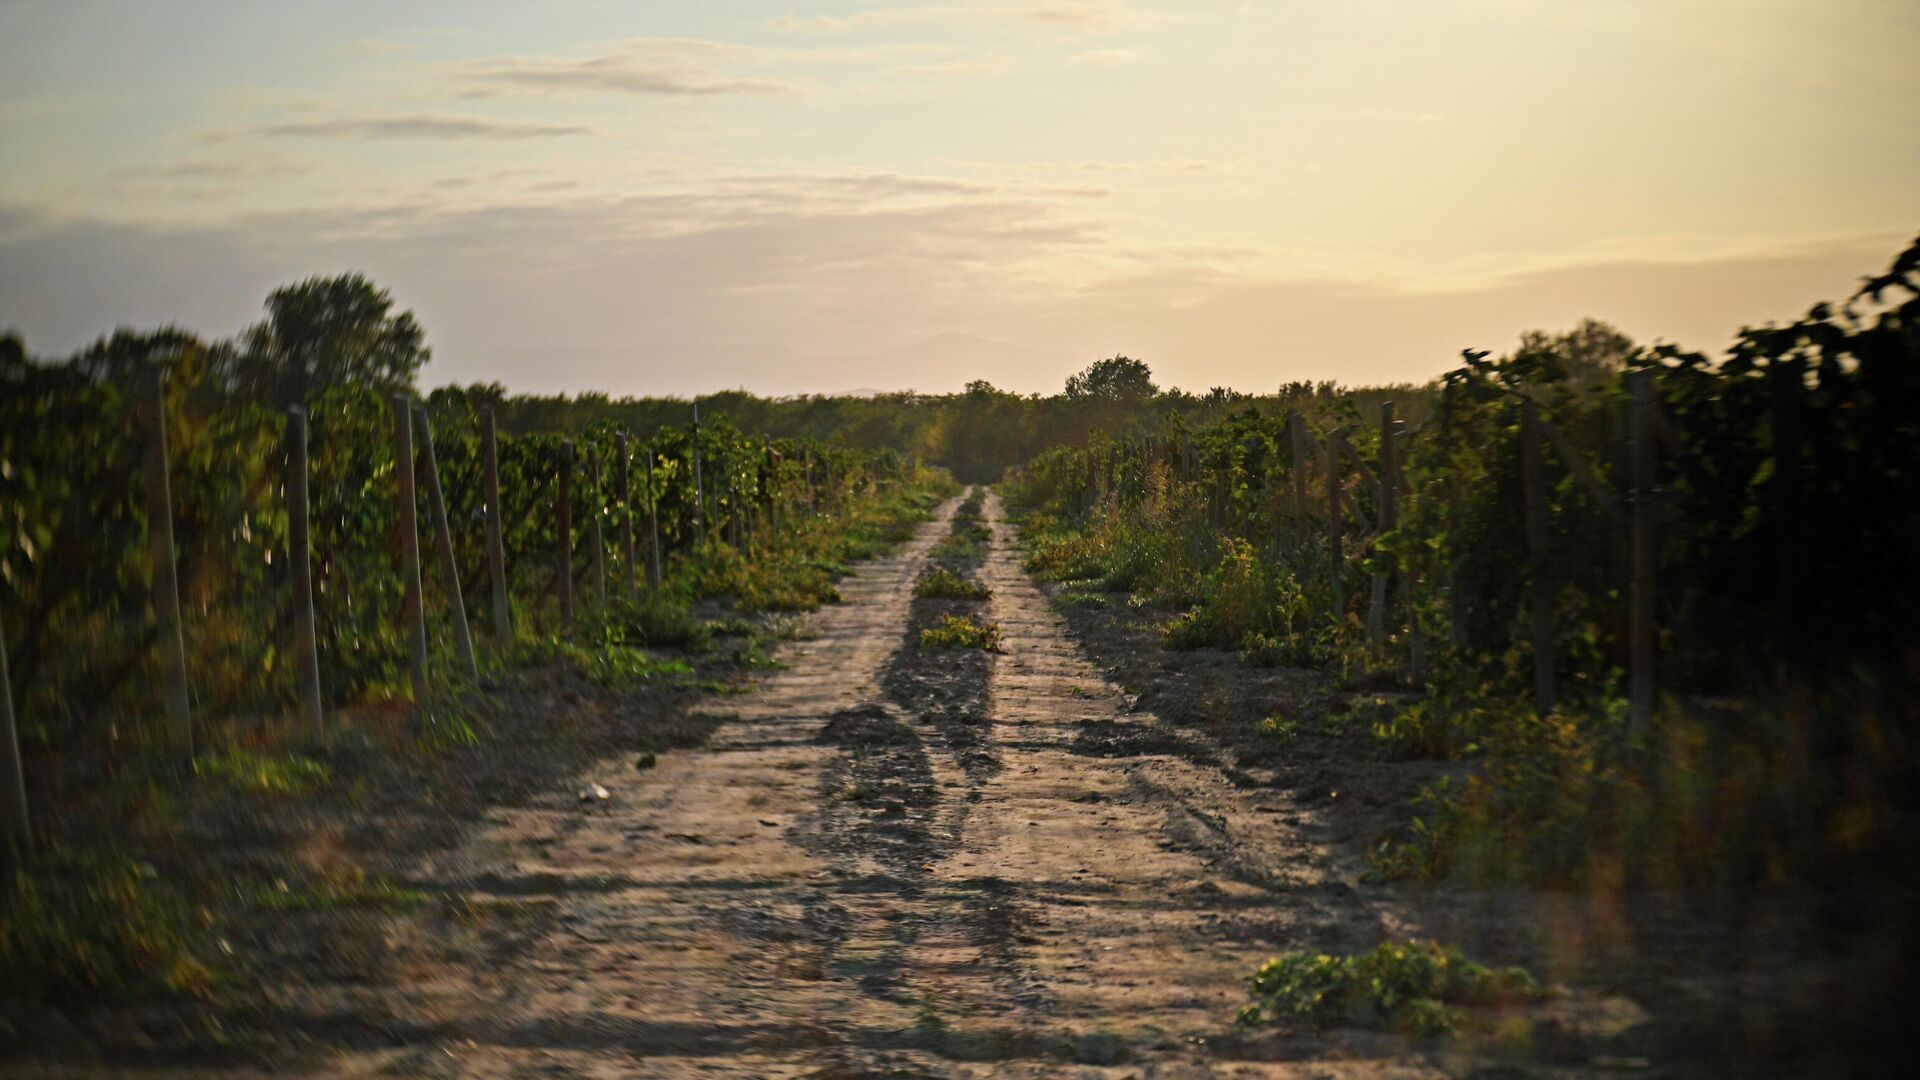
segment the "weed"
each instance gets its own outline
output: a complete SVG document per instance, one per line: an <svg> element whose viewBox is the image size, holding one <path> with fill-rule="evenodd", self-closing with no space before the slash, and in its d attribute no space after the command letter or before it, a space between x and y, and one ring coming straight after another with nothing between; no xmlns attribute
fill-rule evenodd
<svg viewBox="0 0 1920 1080"><path fill-rule="evenodd" d="M983 543L961 532L955 532L942 540L932 549L931 556L937 559L954 560L972 560L984 557L985 551Z"/></svg>
<svg viewBox="0 0 1920 1080"><path fill-rule="evenodd" d="M1491 969L1466 960L1458 950L1431 942L1385 942L1369 952L1343 956L1291 952L1267 961L1249 980L1250 1003L1236 1017L1240 1024L1295 1023L1317 1028L1343 1026L1390 1029L1418 1036L1453 1033L1468 1021L1462 1006L1513 1004L1537 999L1543 995L1536 980L1522 968Z"/></svg>
<svg viewBox="0 0 1920 1080"><path fill-rule="evenodd" d="M1058 594L1056 600L1059 604L1097 608L1105 608L1111 606L1113 600L1106 594L1078 589L1069 589Z"/></svg>
<svg viewBox="0 0 1920 1080"><path fill-rule="evenodd" d="M942 567L935 567L922 574L915 584L915 596L930 598L981 601L988 599L992 593L986 586Z"/></svg>
<svg viewBox="0 0 1920 1080"><path fill-rule="evenodd" d="M0 883L0 969L8 974L0 983L0 999L24 999L28 1005L76 1005L103 1000L128 1000L154 993L199 995L210 988L212 973L189 953L187 944L190 922L186 903L148 866L115 855L82 855L61 846L42 850L31 872L22 868Z"/></svg>
<svg viewBox="0 0 1920 1080"><path fill-rule="evenodd" d="M201 754L194 762L195 772L204 779L242 791L275 794L302 794L324 786L331 780L330 770L323 764L300 755L266 756L236 746L218 753Z"/></svg>
<svg viewBox="0 0 1920 1080"><path fill-rule="evenodd" d="M1299 723L1294 720L1283 719L1278 716L1270 716L1261 721L1261 731L1272 738L1277 742L1291 742L1299 733Z"/></svg>
<svg viewBox="0 0 1920 1080"><path fill-rule="evenodd" d="M685 597L664 589L647 589L632 599L622 598L611 604L605 620L605 636L611 640L647 647L679 647L696 649L703 648L714 630L690 614L690 605Z"/></svg>
<svg viewBox="0 0 1920 1080"><path fill-rule="evenodd" d="M920 631L919 644L921 648L976 648L988 651L999 651L1001 632L997 623L978 623L970 616L943 615L940 625Z"/></svg>

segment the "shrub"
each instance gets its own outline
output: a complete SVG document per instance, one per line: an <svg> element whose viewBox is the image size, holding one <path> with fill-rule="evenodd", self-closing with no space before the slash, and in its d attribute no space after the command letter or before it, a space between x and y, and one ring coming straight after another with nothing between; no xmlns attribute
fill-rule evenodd
<svg viewBox="0 0 1920 1080"><path fill-rule="evenodd" d="M1161 627L1163 638L1172 648L1187 649L1214 646L1239 646L1254 657L1309 660L1315 652L1307 599L1296 577L1282 570L1278 572L1261 560L1251 542L1227 538L1221 559L1203 580L1200 603Z"/></svg>
<svg viewBox="0 0 1920 1080"><path fill-rule="evenodd" d="M163 885L150 867L113 856L83 858L58 847L46 853L31 872L22 868L0 883L0 969L8 974L0 983L0 1000L23 998L29 1004L78 1005L106 1000L133 999L156 993L202 994L210 982L209 971L189 954L186 943L189 922L186 905Z"/></svg>

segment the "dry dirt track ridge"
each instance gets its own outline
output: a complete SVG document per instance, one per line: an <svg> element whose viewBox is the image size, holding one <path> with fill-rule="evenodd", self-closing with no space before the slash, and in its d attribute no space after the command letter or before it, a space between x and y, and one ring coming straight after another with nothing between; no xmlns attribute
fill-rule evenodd
<svg viewBox="0 0 1920 1080"><path fill-rule="evenodd" d="M823 610L754 693L710 701L727 719L706 748L663 755L651 771L610 759L582 778L611 788L611 800L583 807L570 791L494 814L488 826L422 877L471 897L485 918L411 930L393 943L406 979L396 987L345 989L334 1014L387 1036L388 1046L341 1038L325 1075L485 1077L558 1076L1247 1076L1438 1075L1391 1044L1291 1049L1289 1062L1258 1062L1231 1044L1230 1020L1250 969L1280 949L1366 946L1384 917L1331 871L1311 816L1272 790L1236 791L1217 770L1168 752L1167 738L1086 660L1021 566L997 499L986 500L992 539L980 576L994 591L984 613L1004 628L1003 652L979 663L912 644L913 581L951 524L956 499L896 553L866 565L840 586L846 602Z"/></svg>

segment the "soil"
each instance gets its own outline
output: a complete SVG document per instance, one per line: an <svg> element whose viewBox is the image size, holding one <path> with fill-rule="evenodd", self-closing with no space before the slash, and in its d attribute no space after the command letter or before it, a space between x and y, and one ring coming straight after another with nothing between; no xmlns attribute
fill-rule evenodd
<svg viewBox="0 0 1920 1080"><path fill-rule="evenodd" d="M443 901L378 920L379 936L344 935L337 950L307 934L288 934L288 984L261 1000L252 1021L287 1033L273 1052L168 1066L138 1061L45 1060L8 1075L651 1076L821 1077L1580 1076L1687 1073L1644 1002L1587 978L1618 925L1572 899L1410 896L1369 880L1359 854L1437 767L1384 759L1362 735L1353 693L1309 672L1250 670L1223 653L1167 654L1129 612L1054 605L1024 570L1001 505L989 494L983 512L992 539L974 551L935 547L956 528L956 499L896 552L861 566L749 692L667 706L681 739L596 743L604 755L566 777L543 771L535 788L493 802L449 842L420 848L405 881ZM1557 986L1549 1000L1517 1016L1534 1034L1523 1052L1471 1040L1414 1039L1364 1030L1236 1029L1248 974L1278 951L1349 952L1405 936L1439 936L1489 963L1528 962ZM999 624L1000 650L921 648L919 632L951 613ZM990 587L986 601L916 599L915 580L936 561ZM1271 714L1311 719L1313 730L1279 751L1253 734Z"/></svg>

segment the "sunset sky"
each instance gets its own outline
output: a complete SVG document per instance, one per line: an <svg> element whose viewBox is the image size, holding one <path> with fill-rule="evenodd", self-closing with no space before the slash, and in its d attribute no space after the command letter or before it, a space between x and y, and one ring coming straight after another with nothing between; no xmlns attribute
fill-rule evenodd
<svg viewBox="0 0 1920 1080"><path fill-rule="evenodd" d="M1524 329L1605 317L1633 334L1717 351L1737 325L1789 317L1883 266L1920 228L1920 10L1915 0L1380 0L1357 3L944 2L940 3L229 3L0 2L0 316L37 354L63 354L115 327L179 323L216 337L241 329L273 286L315 274L363 270L420 316L435 352L428 382L499 380L518 390L678 393L742 386L764 392L956 388L971 379L1048 392L1090 360L1119 353L1147 359L1164 385L1261 389L1300 377L1360 382L1431 378L1468 346L1502 350Z"/></svg>

